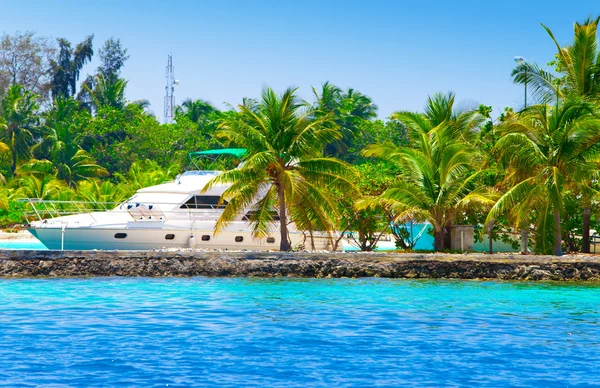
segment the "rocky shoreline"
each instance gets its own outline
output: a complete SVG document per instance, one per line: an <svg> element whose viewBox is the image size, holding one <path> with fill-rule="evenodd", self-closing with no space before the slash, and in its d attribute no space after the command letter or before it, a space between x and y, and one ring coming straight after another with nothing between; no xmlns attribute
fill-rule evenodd
<svg viewBox="0 0 600 388"><path fill-rule="evenodd" d="M315 278L336 277L428 278L439 279L549 280L558 281L600 281L600 257L583 255L558 257L546 256L470 254L465 255L435 254L359 253L315 253L245 252L150 251L4 251L0 253L0 277L90 277L103 276L152 277L185 277L198 276L221 277L300 277Z"/></svg>

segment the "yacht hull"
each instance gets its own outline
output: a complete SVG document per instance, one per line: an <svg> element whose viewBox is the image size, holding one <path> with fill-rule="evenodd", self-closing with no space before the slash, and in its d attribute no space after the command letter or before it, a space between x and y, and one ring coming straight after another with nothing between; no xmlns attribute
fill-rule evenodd
<svg viewBox="0 0 600 388"><path fill-rule="evenodd" d="M150 250L174 248L214 249L233 250L279 250L279 236L274 235L269 238L253 239L249 232L241 231L225 231L215 236L211 230L150 229L96 228L91 227L71 228L48 227L32 228L28 230L50 250ZM310 246L310 241L305 241L304 235L300 233L291 233L290 237L293 248L301 245ZM325 238L316 238L315 243L315 248L321 250L329 249L329 240Z"/></svg>

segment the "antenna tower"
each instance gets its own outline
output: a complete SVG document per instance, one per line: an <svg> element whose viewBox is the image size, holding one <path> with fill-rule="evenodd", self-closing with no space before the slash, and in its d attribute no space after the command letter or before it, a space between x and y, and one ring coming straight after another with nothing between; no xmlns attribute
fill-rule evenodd
<svg viewBox="0 0 600 388"><path fill-rule="evenodd" d="M172 56L170 53L168 56L168 63L166 67L166 81L164 103L164 123L169 123L173 122L175 101L174 92L175 87L180 82L174 78L174 70L172 62Z"/></svg>

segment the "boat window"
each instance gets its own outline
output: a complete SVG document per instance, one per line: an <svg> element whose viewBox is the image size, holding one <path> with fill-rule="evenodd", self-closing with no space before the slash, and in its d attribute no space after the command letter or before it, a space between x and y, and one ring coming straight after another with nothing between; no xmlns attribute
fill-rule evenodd
<svg viewBox="0 0 600 388"><path fill-rule="evenodd" d="M224 209L228 202L223 199L220 204L221 197L217 196L204 196L196 195L188 199L185 203L180 206L181 209Z"/></svg>
<svg viewBox="0 0 600 388"><path fill-rule="evenodd" d="M210 241L210 235L203 235L201 238L202 241Z"/></svg>
<svg viewBox="0 0 600 388"><path fill-rule="evenodd" d="M123 239L127 237L127 234L125 233L117 233L113 236L118 239Z"/></svg>
<svg viewBox="0 0 600 388"><path fill-rule="evenodd" d="M246 213L242 219L244 221L250 221L251 217L255 215L258 212L254 211L250 211ZM274 221L278 221L280 220L278 212L274 211L271 211L272 220Z"/></svg>
<svg viewBox="0 0 600 388"><path fill-rule="evenodd" d="M243 240L243 236L236 236L235 238L235 242L242 242Z"/></svg>
<svg viewBox="0 0 600 388"><path fill-rule="evenodd" d="M175 235L173 234L167 234L165 237L166 240L173 240L175 237Z"/></svg>
<svg viewBox="0 0 600 388"><path fill-rule="evenodd" d="M275 243L275 238L273 237L268 237L267 239L267 243Z"/></svg>

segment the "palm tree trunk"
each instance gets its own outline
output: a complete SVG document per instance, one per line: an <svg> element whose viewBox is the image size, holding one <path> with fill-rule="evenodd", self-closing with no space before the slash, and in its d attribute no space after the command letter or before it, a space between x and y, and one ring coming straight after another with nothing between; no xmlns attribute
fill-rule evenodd
<svg viewBox="0 0 600 388"><path fill-rule="evenodd" d="M582 244L581 252L585 253L590 253L590 226L591 210L589 206L585 206L583 215Z"/></svg>
<svg viewBox="0 0 600 388"><path fill-rule="evenodd" d="M11 138L12 156L12 171L13 173L16 171L17 165L17 154L15 146L15 136L13 131Z"/></svg>
<svg viewBox="0 0 600 388"><path fill-rule="evenodd" d="M527 228L523 228L521 231L521 254L528 254L528 237L529 231Z"/></svg>
<svg viewBox="0 0 600 388"><path fill-rule="evenodd" d="M493 254L493 222L494 224L493 218L488 225L488 229L489 247L489 254Z"/></svg>
<svg viewBox="0 0 600 388"><path fill-rule="evenodd" d="M439 252L444 250L444 238L445 238L443 229L439 230L435 230L434 233L434 249Z"/></svg>
<svg viewBox="0 0 600 388"><path fill-rule="evenodd" d="M558 209L554 209L554 222L555 220L554 243L553 254L556 256L562 256L563 252L562 251L562 247L561 242L562 244L561 225L561 217L560 213Z"/></svg>
<svg viewBox="0 0 600 388"><path fill-rule="evenodd" d="M278 184L279 206L280 228L280 251L291 251L291 245L289 241L288 231L287 224L287 218L285 202L285 196L282 184Z"/></svg>

